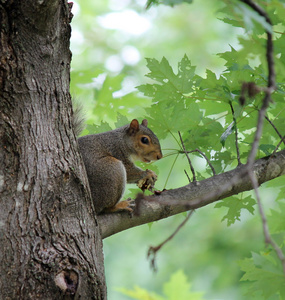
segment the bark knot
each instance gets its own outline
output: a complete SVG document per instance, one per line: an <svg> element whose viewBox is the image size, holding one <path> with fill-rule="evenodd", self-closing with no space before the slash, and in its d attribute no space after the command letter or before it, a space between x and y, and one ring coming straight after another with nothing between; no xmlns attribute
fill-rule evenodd
<svg viewBox="0 0 285 300"><path fill-rule="evenodd" d="M79 278L78 273L73 270L64 270L62 271L56 275L55 279L55 283L62 291L64 293L67 295L75 295L75 294L77 290Z"/></svg>

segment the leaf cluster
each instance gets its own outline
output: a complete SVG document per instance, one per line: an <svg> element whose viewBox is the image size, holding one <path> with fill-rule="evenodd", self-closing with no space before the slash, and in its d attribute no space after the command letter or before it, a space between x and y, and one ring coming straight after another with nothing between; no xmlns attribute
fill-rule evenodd
<svg viewBox="0 0 285 300"><path fill-rule="evenodd" d="M233 48L219 55L225 62L225 70L219 75L207 69L205 78L196 74L195 68L186 54L178 64L176 73L164 56L160 62L156 59L147 59L148 77L155 82L139 86L138 90L152 99L152 105L145 110L156 125L155 130L158 136L162 139L172 135L178 146L176 153L183 154L177 135L178 130L182 133L184 144L187 150L191 151L198 148L209 157L217 172L228 170L237 164L237 158L236 141L239 149L241 162L245 163L249 153L256 129L258 112L262 104L263 95L261 91L267 87L268 68L265 54L266 36L265 31L273 33L276 47L274 55L277 71L277 89L273 96L274 102L270 104L260 143L258 156L270 155L280 140L280 135L284 137L284 120L285 116L284 97L284 91L285 73L279 71L284 69L284 59L281 49L281 45L285 46L284 35L284 28L281 24L284 14L284 6L279 5L276 1L267 1L267 9L274 22L275 26L271 27L266 20L244 4L236 1L231 10L227 7L220 12L226 13L228 17L223 19L226 23L244 28L246 34L239 38L240 46L239 50ZM279 295L282 300L285 296L284 279L281 264L273 250L259 255L255 254L250 259L246 259L240 263L241 268L245 273L242 279L252 282L248 294L267 299L273 295ZM253 215L255 202L251 195L234 197L223 201L217 204L215 208L228 207L228 212L223 218L229 226L240 219L242 209L246 209ZM272 212L271 229L277 228L281 229L279 244L283 246L285 234L282 213ZM245 95L242 89L243 84L253 82L259 90ZM206 172L202 175L211 174L211 169L207 168ZM245 101L240 100L245 96Z"/></svg>
<svg viewBox="0 0 285 300"><path fill-rule="evenodd" d="M141 288L137 286L132 290L125 289L123 288L118 290L123 294L130 297L131 299L144 300L148 299L151 300L174 300L178 299L183 300L203 300L203 293L199 292L192 292L190 289L191 285L188 281L186 276L182 270L180 270L171 275L170 280L164 284L163 289L163 297L153 292L150 292L145 289Z"/></svg>
<svg viewBox="0 0 285 300"><path fill-rule="evenodd" d="M217 55L224 61L224 68L220 73L207 69L204 76L199 75L186 49L186 53L175 66L171 65L170 58L147 58L148 82L137 87L139 93L122 94L124 79L123 75L101 77L104 71L95 72L92 77L101 84L96 84L80 73L73 73L73 77L77 84L87 86L94 92L95 104L88 110L94 121L88 123L84 134L105 131L125 124L136 116L147 117L151 127L162 142L164 156L174 156L173 165L167 166L169 173L181 173L180 169L174 169L179 156L186 166L186 158L177 132L181 132L185 149L190 152L189 156L199 170L198 179L212 176L212 171L207 162L201 163L201 154L192 150L198 149L206 155L218 174L237 166L238 160L236 144L238 144L240 160L245 163L253 142L257 124L257 117L267 84L268 69L266 57L266 31L271 32L274 38L274 54L277 88L272 97L273 101L268 109L258 150L258 157L272 154L280 140L280 135L284 137L285 111L284 101L285 87L285 61L284 57L285 41L285 28L284 24L285 14L284 2L275 0L257 1L268 13L273 25L272 27L260 16L249 7L237 0L231 1L224 0L225 5L219 12L219 19L228 24L242 29L238 47L230 46L228 50ZM241 280L250 282L249 294L260 299L267 299L276 294L285 299L284 280L280 264L273 251L269 249L240 262L241 270L246 273ZM255 211L255 200L251 194L242 194L220 202L214 207L228 210L222 220L226 220L228 227L241 219L242 210L246 210L252 215ZM279 210L272 210L269 220L269 227L279 245L284 246L285 229L284 216L285 205L280 202ZM123 290L125 294L137 299L171 299L166 287L163 297L140 288L136 288L132 291ZM279 200L284 199L285 192L282 181L275 181L272 185L275 191L280 191ZM243 83L253 83L260 90L252 94L243 91ZM161 1L165 4L172 6L181 2L191 2L193 1ZM181 289L186 291L186 282L179 274L179 281L184 282L185 286ZM148 1L147 7L160 2ZM166 186L171 189L174 181ZM170 289L175 289L169 282Z"/></svg>
<svg viewBox="0 0 285 300"><path fill-rule="evenodd" d="M280 261L273 249L270 248L258 254L253 252L250 258L246 258L239 262L240 267L244 274L241 280L250 282L247 294L249 296L253 299L284 299L285 297L284 275ZM271 233L275 239L282 247L284 253L285 237L285 224L284 219L285 209L285 205L284 201L280 201L277 209L272 209L268 221L270 227ZM270 298L274 296L278 296L278 298ZM284 186L282 189L282 193L284 193Z"/></svg>

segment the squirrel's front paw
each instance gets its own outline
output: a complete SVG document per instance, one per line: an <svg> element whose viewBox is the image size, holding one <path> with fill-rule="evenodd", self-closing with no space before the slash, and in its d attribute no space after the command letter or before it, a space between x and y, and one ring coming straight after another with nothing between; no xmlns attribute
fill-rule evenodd
<svg viewBox="0 0 285 300"><path fill-rule="evenodd" d="M146 169L146 176L139 180L137 184L139 188L143 191L147 189L148 190L152 191L154 187L155 181L157 180L157 176L156 173L151 170Z"/></svg>

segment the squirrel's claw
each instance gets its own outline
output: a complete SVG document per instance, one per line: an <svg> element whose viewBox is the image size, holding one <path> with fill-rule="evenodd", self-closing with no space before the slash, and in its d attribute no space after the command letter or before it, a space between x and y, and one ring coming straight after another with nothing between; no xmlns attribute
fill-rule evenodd
<svg viewBox="0 0 285 300"><path fill-rule="evenodd" d="M146 172L146 176L140 179L137 184L139 188L143 191L146 190L150 190L151 192L154 188L155 181L157 180L157 176L152 170L148 170L147 168Z"/></svg>
<svg viewBox="0 0 285 300"><path fill-rule="evenodd" d="M128 205L122 210L129 212L128 213L131 218L133 217L133 213L136 206L135 200L130 198L127 199L122 202L126 202L124 203Z"/></svg>
<svg viewBox="0 0 285 300"><path fill-rule="evenodd" d="M108 208L104 209L104 212L107 213L116 212L127 211L132 218L133 214L133 210L135 209L136 204L134 200L130 198L127 199L123 201L118 202L115 206Z"/></svg>

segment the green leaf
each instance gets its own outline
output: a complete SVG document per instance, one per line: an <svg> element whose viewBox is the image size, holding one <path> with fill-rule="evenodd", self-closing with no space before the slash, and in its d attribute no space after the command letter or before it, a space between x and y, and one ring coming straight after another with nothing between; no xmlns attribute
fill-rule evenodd
<svg viewBox="0 0 285 300"><path fill-rule="evenodd" d="M90 125L89 123L86 127L86 128L90 134L95 134L104 132L109 131L113 129L107 122L101 121L102 122L98 125L94 124ZM123 115L119 113L117 113L117 120L115 123L115 127L117 128L125 125L129 123L129 121L126 116Z"/></svg>
<svg viewBox="0 0 285 300"><path fill-rule="evenodd" d="M235 223L236 220L240 221L241 212L242 208L248 210L252 215L254 212L254 207L253 207L256 203L254 199L250 196L247 197L243 199L241 199L237 197L231 197L230 199L226 199L221 201L215 205L215 208L219 208L224 207L228 208L228 212L227 213L222 219L222 221L227 220L227 226L231 226L230 225Z"/></svg>
<svg viewBox="0 0 285 300"><path fill-rule="evenodd" d="M251 30L254 29L254 23L257 23L262 26L264 30L269 32L272 33L272 26L268 23L264 17L260 16L260 14L259 13L255 11L247 5L242 3L240 3L235 7L235 11L242 16L244 21L245 27L247 30Z"/></svg>
<svg viewBox="0 0 285 300"><path fill-rule="evenodd" d="M232 122L227 128L221 136L220 139L220 141L224 148L225 144L225 142L228 137L229 136L233 133L234 129L235 125L234 127L234 122Z"/></svg>
<svg viewBox="0 0 285 300"><path fill-rule="evenodd" d="M203 299L203 293L190 291L191 285L188 281L187 278L182 270L179 270L171 276L170 281L165 284L163 288L164 293L167 297L167 300L198 300Z"/></svg>
<svg viewBox="0 0 285 300"><path fill-rule="evenodd" d="M285 217L284 219L285 211L285 204L284 202L280 202L278 203L279 205L278 210L273 210L273 209L269 212L271 213L269 217L268 218L268 222L271 234L285 232ZM284 192L283 190L282 193L284 193ZM284 196L284 194L283 194L283 198Z"/></svg>
<svg viewBox="0 0 285 300"><path fill-rule="evenodd" d="M142 300L178 300L176 299L183 300L203 300L203 293L199 292L194 292L190 291L191 285L188 281L187 278L182 270L178 270L178 271L171 275L170 280L164 284L163 289L164 297L161 296L152 292L150 292L137 286L135 286L133 290L130 290L123 288L117 290L133 299Z"/></svg>
<svg viewBox="0 0 285 300"><path fill-rule="evenodd" d="M260 144L259 147L259 149L265 153L265 155L269 155L274 151L276 147L274 145L270 144Z"/></svg>
<svg viewBox="0 0 285 300"><path fill-rule="evenodd" d="M119 113L117 115L117 121L115 123L116 128L118 128L128 124L129 122L130 124L130 122L127 117Z"/></svg>
<svg viewBox="0 0 285 300"><path fill-rule="evenodd" d="M266 21L264 17L260 16L257 12L247 5L243 3L236 2L236 4L231 6L231 10L233 10L235 14L229 13L228 7L225 8L221 10L220 11L225 13L225 17L221 19L226 23L230 24L236 27L240 27L244 28L248 31L254 31L259 33L263 33L265 31L272 32L272 26ZM257 27L259 26L260 28Z"/></svg>
<svg viewBox="0 0 285 300"><path fill-rule="evenodd" d="M137 286L135 286L133 290L129 290L124 288L116 289L120 292L125 295L137 300L166 300L166 299L158 295L153 292L150 292L144 289Z"/></svg>
<svg viewBox="0 0 285 300"><path fill-rule="evenodd" d="M262 295L262 298L259 297L259 299L267 299L274 295L278 295L282 298L279 299L285 299L285 292L284 275L282 271L281 262L271 253L264 253L260 255L253 252L252 258L247 258L239 262L240 267L245 273L241 279L243 281L249 281L249 287L247 293L248 296Z"/></svg>
<svg viewBox="0 0 285 300"><path fill-rule="evenodd" d="M89 134L95 134L108 131L112 129L108 123L106 122L101 122L100 125L94 125L96 124L89 125L89 123L86 127L86 130L87 128Z"/></svg>
<svg viewBox="0 0 285 300"><path fill-rule="evenodd" d="M195 67L192 66L190 61L185 54L183 58L180 63L179 61L178 68L178 74L174 73L172 68L169 63L164 56L160 62L155 59L147 59L147 66L150 71L146 76L160 83L163 87L163 92L167 95L167 93L175 93L170 95L172 99L173 98L179 100L183 94L187 94L193 91L193 83L195 75ZM140 87L137 88L142 92L155 95L160 92L162 92L162 89L157 84L150 88L150 85L145 85L149 88L147 89ZM159 98L160 101L165 101L165 98Z"/></svg>
<svg viewBox="0 0 285 300"><path fill-rule="evenodd" d="M148 77L163 84L166 83L170 81L175 81L175 75L172 69L169 64L168 60L164 57L163 57L160 63L158 60L154 59L147 58L147 66L151 72L146 75Z"/></svg>

